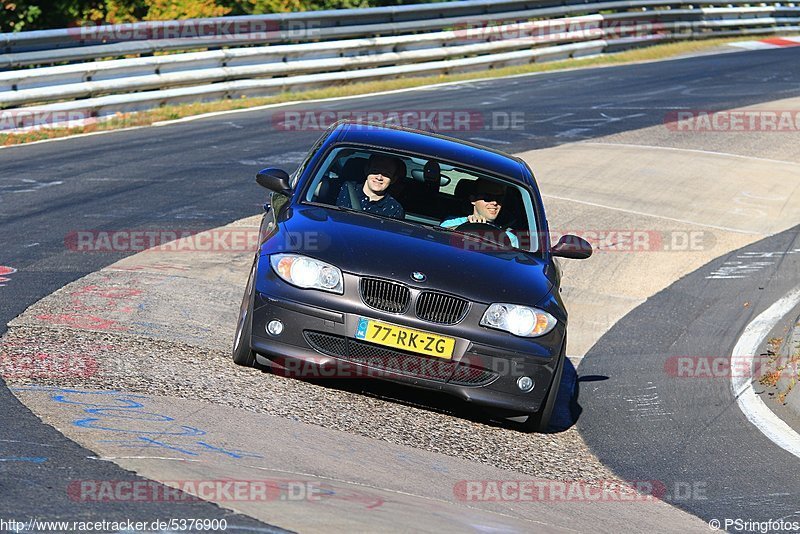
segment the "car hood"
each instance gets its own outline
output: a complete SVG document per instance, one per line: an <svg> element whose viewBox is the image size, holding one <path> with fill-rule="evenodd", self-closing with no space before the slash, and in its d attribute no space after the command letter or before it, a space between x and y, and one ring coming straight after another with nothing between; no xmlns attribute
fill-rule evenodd
<svg viewBox="0 0 800 534"><path fill-rule="evenodd" d="M311 206L288 208L281 218L280 231L263 246L262 253L293 252L304 254L332 264L347 272L363 276L372 276L389 279L423 289L430 288L456 294L477 302L507 302L533 305L542 300L554 286L546 274L546 263L533 255L514 250L500 249L461 234L363 214ZM418 283L410 276L415 272L423 273L427 279Z"/></svg>

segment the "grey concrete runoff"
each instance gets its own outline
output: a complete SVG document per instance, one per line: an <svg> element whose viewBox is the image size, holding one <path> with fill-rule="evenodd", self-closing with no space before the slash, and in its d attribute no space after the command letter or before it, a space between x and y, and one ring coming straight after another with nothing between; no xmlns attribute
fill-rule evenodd
<svg viewBox="0 0 800 534"><path fill-rule="evenodd" d="M283 528L314 531L320 522L356 529L434 526L444 512L418 505L433 499L450 519L470 531L481 521L518 531L532 528L612 531L668 524L678 530L706 530L703 521L662 504L578 503L461 502L453 494L459 480L580 480L592 485L618 479L591 454L574 428L556 434L530 435L363 394L311 384L235 367L226 356L252 251L187 252L191 244L175 250L142 252L61 288L12 321L3 345L11 355L50 354L75 362L76 371L34 380L3 370L10 384L97 390L119 390L121 395L145 395L149 412L182 428L199 428L210 446L260 455L258 467L285 477L301 474L337 481L350 491L353 484L372 488L386 502L401 502L415 511L407 514L385 507L377 514L353 513L351 501L330 500L322 507L306 502L319 516L310 517L299 505L266 507L220 500L219 504ZM592 261L565 263L565 292L576 342L568 352L576 359L611 325L648 296L715 257L753 241L796 217L793 201L742 228L723 220L724 205L739 186L734 172L751 172L763 165L776 182L798 171L755 160L740 161L729 155L615 145L580 143L522 154L536 169L554 227L582 231L633 228L661 236L690 231L714 237L691 249L639 251L601 247ZM38 416L90 450L144 476L164 481L253 476L253 456L231 466L228 457L195 458L197 443L169 443L168 451L155 451L153 442L141 450L108 436L110 426L92 422L76 426L75 406L53 402L54 392L17 389L17 394ZM648 186L637 178L652 171L656 161L661 169L684 169L695 183L694 196L719 199L699 206L680 199L687 189L677 182L657 203L648 200ZM305 463L281 455L298 453L325 439L333 441ZM604 169L604 190L582 188L583 178L598 168ZM210 232L256 232L255 217ZM356 450L356 465L377 464L368 469L342 468L341 450ZM713 172L734 176L723 183ZM603 162L589 168L576 162ZM383 511L396 520L383 521ZM714 190L712 196L696 188Z"/></svg>
<svg viewBox="0 0 800 534"><path fill-rule="evenodd" d="M700 531L703 522L655 500L620 502L561 502L546 499L521 502L466 501L462 489L468 481L573 481L592 487L623 483L592 458L574 430L552 435L530 435L375 398L236 367L226 356L251 251L197 253L152 251L140 253L74 282L34 305L12 322L4 343L4 375L22 401L47 423L96 454L138 474L190 492L186 481L246 480L251 488L258 483L318 488L325 499L264 500L257 496L231 500L220 494L209 498L219 505L279 527L306 532L342 531L440 531L444 529L554 532L595 529L601 517L602 531L615 532L624 526L644 529L652 522ZM258 231L252 218L216 231ZM68 364L48 378L44 355ZM13 367L12 362L33 362L38 371Z"/></svg>

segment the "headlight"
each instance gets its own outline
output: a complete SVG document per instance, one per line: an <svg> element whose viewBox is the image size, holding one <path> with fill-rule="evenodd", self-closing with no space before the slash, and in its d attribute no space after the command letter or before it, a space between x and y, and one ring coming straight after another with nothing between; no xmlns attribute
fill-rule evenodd
<svg viewBox="0 0 800 534"><path fill-rule="evenodd" d="M481 325L507 331L517 336L536 337L549 333L557 325L557 320L551 315L545 311L525 306L500 303L495 303L490 305L484 314L480 322Z"/></svg>
<svg viewBox="0 0 800 534"><path fill-rule="evenodd" d="M299 287L323 290L343 294L342 274L340 269L327 263L308 257L296 254L275 254L270 257L270 264L277 275L285 281Z"/></svg>

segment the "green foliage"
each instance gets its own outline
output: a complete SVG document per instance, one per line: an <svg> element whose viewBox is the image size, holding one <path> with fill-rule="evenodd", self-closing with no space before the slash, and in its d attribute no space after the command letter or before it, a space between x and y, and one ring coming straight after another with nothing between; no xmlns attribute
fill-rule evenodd
<svg viewBox="0 0 800 534"><path fill-rule="evenodd" d="M40 7L31 4L22 0L7 0L2 2L3 11L3 15L0 19L0 31L4 32L19 31L30 29L35 27L38 20L42 16L42 11Z"/></svg>
<svg viewBox="0 0 800 534"><path fill-rule="evenodd" d="M220 5L214 0L145 0L148 7L148 11L145 20L172 20L192 18L198 18L219 17L227 14L231 11L230 7Z"/></svg>
<svg viewBox="0 0 800 534"><path fill-rule="evenodd" d="M304 0L232 0L227 3L234 14L258 14L282 12L289 12L304 11L304 5L308 3Z"/></svg>
<svg viewBox="0 0 800 534"><path fill-rule="evenodd" d="M123 23L144 20L168 20L236 15L370 7L434 2L443 0L49 0L0 0L3 10L0 20L0 32L9 32L68 27L89 23Z"/></svg>

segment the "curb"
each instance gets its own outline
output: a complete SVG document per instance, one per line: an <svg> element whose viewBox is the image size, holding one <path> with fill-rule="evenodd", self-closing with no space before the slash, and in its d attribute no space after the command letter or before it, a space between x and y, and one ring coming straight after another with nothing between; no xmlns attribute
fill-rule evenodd
<svg viewBox="0 0 800 534"><path fill-rule="evenodd" d="M790 329L787 334L781 346L779 353L780 359L789 362L795 357L795 362L789 364L786 370L781 376L773 390L777 396L780 392L790 391L786 395L782 404L800 419L800 383L800 372L797 371L800 366L800 315L798 315L788 328Z"/></svg>

